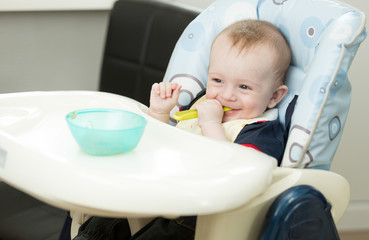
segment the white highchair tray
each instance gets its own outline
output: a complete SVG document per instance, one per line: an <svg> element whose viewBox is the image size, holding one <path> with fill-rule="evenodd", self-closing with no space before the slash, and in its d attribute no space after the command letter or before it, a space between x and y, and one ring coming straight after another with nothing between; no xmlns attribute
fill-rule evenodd
<svg viewBox="0 0 369 240"><path fill-rule="evenodd" d="M109 93L84 91L62 91L60 92L35 92L4 94L0 95L0 178L12 185L52 205L63 208L97 215L114 216L149 216L160 215L165 216L188 215L202 215L225 211L236 208L264 192L271 182L272 171L276 166L276 160L255 150L231 143L227 143L192 134L160 122L146 114L147 107L129 98ZM88 155L82 152L69 131L65 117L71 111L85 108L119 108L137 113L145 117L148 122L143 136L136 149L130 152L112 156L100 157Z"/></svg>

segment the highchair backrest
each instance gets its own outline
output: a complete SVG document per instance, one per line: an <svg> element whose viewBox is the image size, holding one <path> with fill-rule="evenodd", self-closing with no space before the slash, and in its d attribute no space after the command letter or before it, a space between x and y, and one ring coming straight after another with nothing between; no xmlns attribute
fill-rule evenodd
<svg viewBox="0 0 369 240"><path fill-rule="evenodd" d="M280 121L286 127L285 117L286 109L296 96L297 100L290 124L289 135L283 159L282 166L329 169L331 162L340 140L350 104L351 85L347 77L348 70L360 44L366 38L365 23L365 15L360 11L340 2L332 0L218 0L202 12L185 30L177 43L169 64L164 81L177 82L182 85L182 90L177 107L173 109L172 114L190 103L197 93L206 88L207 74L211 44L216 35L227 26L236 21L249 18L265 20L271 22L281 30L289 41L293 55L286 82L290 91L278 106Z"/></svg>

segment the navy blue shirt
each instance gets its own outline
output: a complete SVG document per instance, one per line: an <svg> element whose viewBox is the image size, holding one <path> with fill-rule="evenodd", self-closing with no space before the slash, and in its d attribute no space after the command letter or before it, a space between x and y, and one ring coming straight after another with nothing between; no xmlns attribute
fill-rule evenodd
<svg viewBox="0 0 369 240"><path fill-rule="evenodd" d="M242 145L256 149L271 156L276 158L278 161L278 166L281 163L285 147L284 134L282 127L278 119L273 121L255 122L257 123L248 124L241 130L234 142Z"/></svg>
<svg viewBox="0 0 369 240"><path fill-rule="evenodd" d="M286 143L286 137L282 126L278 119L271 121L262 121L249 124L246 124L244 128L240 132L236 138L234 142L241 145L253 148L269 155L277 159L279 165L281 164ZM200 98L205 95L207 89L203 89L190 104L182 110L188 109ZM293 109L290 110L293 112Z"/></svg>

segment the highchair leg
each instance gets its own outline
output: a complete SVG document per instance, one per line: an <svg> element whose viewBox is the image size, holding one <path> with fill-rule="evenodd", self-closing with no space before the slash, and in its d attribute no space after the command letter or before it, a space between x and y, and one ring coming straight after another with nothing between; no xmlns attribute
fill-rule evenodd
<svg viewBox="0 0 369 240"><path fill-rule="evenodd" d="M227 212L211 215L203 216L199 216L197 222L195 240L222 240L226 239L239 240L243 240L247 239L251 240L258 239L262 225L268 210L272 203L278 195L291 187L299 185L309 185L315 188L323 194L327 200L332 206L331 212L335 223L342 217L349 203L349 185L347 181L339 175L332 172L317 170L278 168L274 171L272 183L265 193L264 193L250 202L239 208Z"/></svg>
<svg viewBox="0 0 369 240"><path fill-rule="evenodd" d="M148 218L133 218L127 217L131 233L132 236L145 226L154 219L155 219L154 217Z"/></svg>

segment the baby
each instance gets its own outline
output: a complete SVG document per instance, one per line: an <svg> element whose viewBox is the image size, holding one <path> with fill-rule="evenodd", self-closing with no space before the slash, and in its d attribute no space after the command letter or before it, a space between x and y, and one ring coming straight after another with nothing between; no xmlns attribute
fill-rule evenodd
<svg viewBox="0 0 369 240"><path fill-rule="evenodd" d="M184 129L200 133L205 136L221 140L227 140L253 148L275 157L278 161L282 157L284 146L283 131L277 118L278 112L274 107L286 95L288 88L284 84L285 75L290 62L291 54L288 43L278 29L271 24L257 20L244 20L236 23L228 27L217 36L212 45L208 75L207 88L203 96L199 95L191 106L198 110L198 119L187 120L179 122L177 126ZM132 237L126 219L109 219L97 217L92 217L80 227L76 240L112 239L116 236L121 236L120 239L161 240L190 240L194 239L196 216L188 216L175 219L157 218L153 220ZM171 110L177 103L181 87L176 83L166 83L162 82L152 85L149 111L150 115L168 124ZM223 106L233 109L223 113Z"/></svg>
<svg viewBox="0 0 369 240"><path fill-rule="evenodd" d="M284 150L283 130L277 118L278 114L277 109L273 109L287 93L288 89L284 82L287 70L289 66L291 57L291 51L288 43L279 29L267 22L258 20L245 20L234 23L221 32L215 39L211 48L210 59L208 71L207 89L203 96L191 105L198 111L198 119L178 122L178 127L220 140L227 140L253 148L271 155L280 161ZM168 122L171 109L177 104L181 86L176 83L166 83L162 82L153 84L151 93L149 114L154 117L164 122ZM228 107L233 110L223 112L223 107Z"/></svg>

